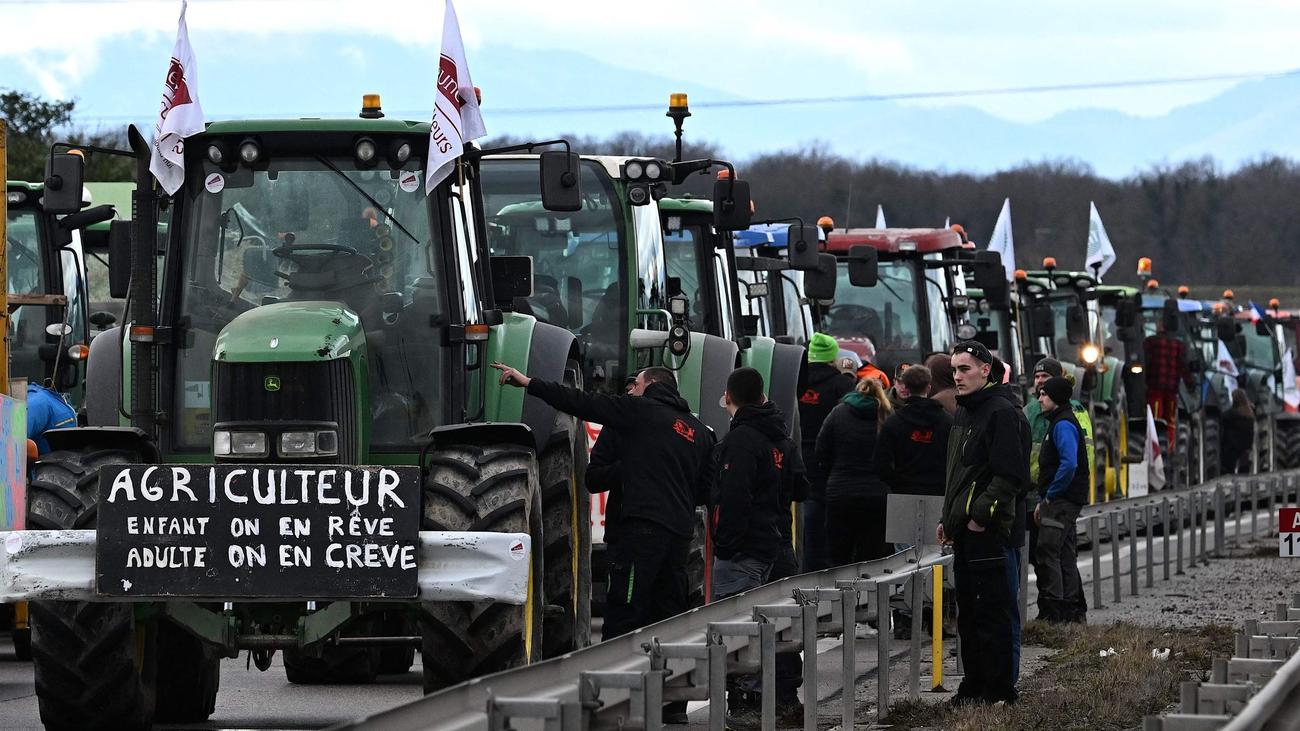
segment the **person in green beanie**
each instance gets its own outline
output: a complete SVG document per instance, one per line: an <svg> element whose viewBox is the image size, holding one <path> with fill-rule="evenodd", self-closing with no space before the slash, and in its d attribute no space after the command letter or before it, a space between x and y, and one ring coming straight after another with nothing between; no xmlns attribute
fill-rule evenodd
<svg viewBox="0 0 1300 731"><path fill-rule="evenodd" d="M804 572L824 569L829 566L829 553L826 529L825 491L826 475L814 458L817 437L828 414L843 397L855 389L855 377L841 371L836 364L841 349L834 338L823 333L816 333L808 344L807 388L800 396L799 410L801 431L800 445L810 486L808 500L803 502L803 518L804 552L802 566Z"/></svg>

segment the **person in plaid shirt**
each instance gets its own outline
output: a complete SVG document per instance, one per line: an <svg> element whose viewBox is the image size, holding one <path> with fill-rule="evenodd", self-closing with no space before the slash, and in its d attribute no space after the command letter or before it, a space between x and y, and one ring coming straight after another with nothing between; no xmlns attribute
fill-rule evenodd
<svg viewBox="0 0 1300 731"><path fill-rule="evenodd" d="M1181 380L1190 388L1196 387L1188 364L1186 344L1170 335L1163 321L1158 324L1156 334L1147 338L1144 343L1146 390L1146 399L1156 419L1165 419L1168 431L1170 448L1174 448L1176 440L1176 428L1178 385Z"/></svg>

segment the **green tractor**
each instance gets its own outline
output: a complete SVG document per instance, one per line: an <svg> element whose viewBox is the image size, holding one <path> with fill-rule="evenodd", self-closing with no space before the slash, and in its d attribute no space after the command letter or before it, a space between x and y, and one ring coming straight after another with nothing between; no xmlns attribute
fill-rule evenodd
<svg viewBox="0 0 1300 731"><path fill-rule="evenodd" d="M500 360L537 377L574 383L579 349L570 331L500 307L533 293L529 260L491 257L479 185L484 152L468 144L452 173L427 196L423 191L430 124L382 118L377 97L368 97L360 118L215 122L185 141L185 179L174 196L159 193L149 172L150 145L133 126L128 137L138 173L131 222L110 232L108 264L113 295L130 297L124 325L97 336L89 352L87 427L51 433L52 452L33 465L27 485L28 527L62 528L8 534L24 554L7 558L6 596L32 600L34 666L41 717L47 728L147 728L151 722L200 722L214 711L221 659L246 651L262 671L281 650L289 681L299 683L368 682L378 674L409 671L420 648L425 692L578 648L589 640L589 557L581 425L498 383L487 365ZM580 200L576 155L549 151L535 168L545 207L575 211ZM84 158L56 145L48 170L45 205L53 214L78 211ZM80 147L84 155L122 152Z"/></svg>
<svg viewBox="0 0 1300 731"><path fill-rule="evenodd" d="M577 166L582 188L581 206L571 211L545 211L539 199L538 169L543 159L535 155L505 155L484 160L482 186L492 254L531 257L535 269L533 293L503 305L569 331L575 339L574 358L569 365L585 389L607 393L622 392L627 377L649 365L664 365L677 371L678 389L700 419L721 437L729 428L729 417L720 401L727 378L738 362L738 342L705 328L683 290L683 279L672 275L673 260L667 253L659 206L668 185L680 183L684 176L726 163L708 160L682 162L611 156L582 156ZM720 213L713 221L720 227L744 228L749 221L748 185L738 181L717 185L714 202ZM595 612L601 612L605 586L604 525L607 493L600 492L590 503ZM691 557L693 601L702 602L705 595L705 525L702 517ZM585 424L587 445L594 445L601 425Z"/></svg>

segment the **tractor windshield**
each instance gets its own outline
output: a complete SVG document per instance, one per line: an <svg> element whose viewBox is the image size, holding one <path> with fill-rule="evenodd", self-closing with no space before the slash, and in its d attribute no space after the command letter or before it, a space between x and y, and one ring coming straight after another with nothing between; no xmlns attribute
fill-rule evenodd
<svg viewBox="0 0 1300 731"><path fill-rule="evenodd" d="M856 287L850 284L847 265L837 266L838 278L835 303L826 310L825 331L839 340L848 348L869 356L872 348L863 346L868 338L876 356L872 362L891 371L894 365L900 362L918 363L923 355L917 316L918 302L915 272L911 263L904 261L880 261L878 283L873 288Z"/></svg>
<svg viewBox="0 0 1300 731"><path fill-rule="evenodd" d="M36 212L29 208L8 208L6 227L8 292L15 294L37 294L43 291L43 278L40 251L40 235ZM10 314L10 340L11 370L14 375L39 381L45 376L45 367L39 356L39 347L46 341L44 307L20 307Z"/></svg>
<svg viewBox="0 0 1300 731"><path fill-rule="evenodd" d="M211 375L214 341L223 328L244 311L279 301L338 301L358 314L367 337L373 449L407 449L432 427L441 411L442 355L431 326L446 319L448 301L436 234L431 233L429 206L418 161L411 160L400 170L379 168L358 170L351 159L276 157L263 169L225 172L209 163L190 177L185 192L184 243L177 251L182 260L169 268L180 270L179 315L189 318L187 347L180 348L175 392L180 449L207 449L211 439Z"/></svg>
<svg viewBox="0 0 1300 731"><path fill-rule="evenodd" d="M483 194L492 255L532 256L534 275L534 296L515 302L516 310L572 331L586 347L584 370L590 373L613 362L615 370L623 349L619 345L625 329L627 293L622 292L624 237L611 179L595 162L582 162L580 184L583 195L582 208L575 212L549 212L540 205L538 159L489 158L483 161Z"/></svg>

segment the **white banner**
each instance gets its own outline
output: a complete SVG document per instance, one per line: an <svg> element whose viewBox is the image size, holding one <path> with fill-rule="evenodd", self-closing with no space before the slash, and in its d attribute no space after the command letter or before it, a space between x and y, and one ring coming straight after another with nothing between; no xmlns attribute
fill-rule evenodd
<svg viewBox="0 0 1300 731"><path fill-rule="evenodd" d="M988 245L988 250L1000 253L1008 282L1014 282L1015 258L1009 197L1004 202Z"/></svg>
<svg viewBox="0 0 1300 731"><path fill-rule="evenodd" d="M1089 272L1094 272L1100 281L1118 258L1106 232L1095 203L1090 202L1089 232L1087 244L1085 264Z"/></svg>
<svg viewBox="0 0 1300 731"><path fill-rule="evenodd" d="M1165 487L1165 473L1163 456L1159 444L1159 435L1151 407L1148 405L1146 411L1146 445L1144 451L1144 462L1148 469L1148 482L1150 490L1157 491ZM1135 496L1130 493L1130 497Z"/></svg>
<svg viewBox="0 0 1300 731"><path fill-rule="evenodd" d="M1233 392L1239 388L1238 381L1240 374L1226 345L1222 340L1218 340L1216 358L1218 370L1224 375L1224 385L1229 398Z"/></svg>
<svg viewBox="0 0 1300 731"><path fill-rule="evenodd" d="M451 0L446 0L442 43L437 80L437 94L431 126L425 185L426 194L431 193L436 186L450 174L466 143L486 134L475 89L469 72L456 14Z"/></svg>
<svg viewBox="0 0 1300 731"><path fill-rule="evenodd" d="M184 138L204 131L204 117L197 90L198 82L197 66L189 39L186 18L187 2L183 1L178 26L178 31L166 77L159 115L156 125L150 164L150 171L169 195L174 194L184 182Z"/></svg>

